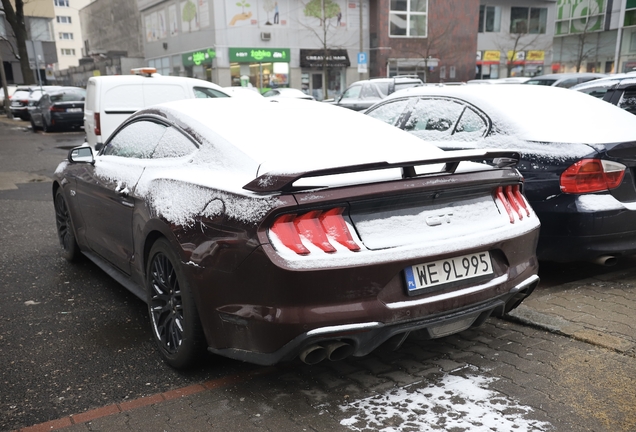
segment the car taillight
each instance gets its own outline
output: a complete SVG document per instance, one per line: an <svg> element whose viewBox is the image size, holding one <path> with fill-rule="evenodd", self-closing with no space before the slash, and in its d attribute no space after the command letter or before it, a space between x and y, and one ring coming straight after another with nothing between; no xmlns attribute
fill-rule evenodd
<svg viewBox="0 0 636 432"><path fill-rule="evenodd" d="M338 243L353 251L359 251L360 247L353 239L342 214L345 208L335 208L326 211L314 210L299 215L293 214L287 214L277 218L270 229L278 238L284 246L300 255L307 255L311 252L303 243L303 239L327 253L333 253L337 251L332 242Z"/></svg>
<svg viewBox="0 0 636 432"><path fill-rule="evenodd" d="M523 220L524 215L529 218L531 214L528 205L520 191L520 185L510 185L508 186L501 186L496 188L494 192L495 197L499 200L505 209L509 217L510 223L515 223L515 219Z"/></svg>
<svg viewBox="0 0 636 432"><path fill-rule="evenodd" d="M51 111L49 112L64 112L67 110L64 108L57 107L55 106L51 106L49 110Z"/></svg>
<svg viewBox="0 0 636 432"><path fill-rule="evenodd" d="M94 113L94 131L95 135L101 135L101 128L100 117L100 113Z"/></svg>
<svg viewBox="0 0 636 432"><path fill-rule="evenodd" d="M560 177L560 184L561 190L565 193L577 194L604 191L618 187L622 182L625 172L626 166L620 163L605 160L595 159L583 159L573 164L562 173Z"/></svg>

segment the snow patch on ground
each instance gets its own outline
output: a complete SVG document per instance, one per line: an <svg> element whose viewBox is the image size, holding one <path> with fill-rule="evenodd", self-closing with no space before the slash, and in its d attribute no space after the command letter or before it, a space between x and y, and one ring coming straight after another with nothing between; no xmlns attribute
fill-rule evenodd
<svg viewBox="0 0 636 432"><path fill-rule="evenodd" d="M469 373L458 375L449 374L444 376L437 382L421 382L393 389L387 392L339 406L342 412L353 412L351 417L341 421L341 425L345 426L354 431L379 431L383 432L404 431L470 431L531 432L552 430L553 426L549 423L531 419L533 409L503 394L487 387L497 379L478 375L476 368L470 368Z"/></svg>

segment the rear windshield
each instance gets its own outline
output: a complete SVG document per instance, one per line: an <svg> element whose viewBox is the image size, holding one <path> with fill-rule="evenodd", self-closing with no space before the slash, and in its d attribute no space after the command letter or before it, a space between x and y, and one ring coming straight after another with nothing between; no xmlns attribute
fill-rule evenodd
<svg viewBox="0 0 636 432"><path fill-rule="evenodd" d="M83 101L85 98L85 94L80 92L64 92L66 93L52 94L50 97L52 102L57 102L78 101Z"/></svg>

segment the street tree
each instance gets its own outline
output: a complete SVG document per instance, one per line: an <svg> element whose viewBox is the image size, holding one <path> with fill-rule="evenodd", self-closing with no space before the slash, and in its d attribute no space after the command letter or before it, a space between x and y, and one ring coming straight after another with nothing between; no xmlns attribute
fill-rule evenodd
<svg viewBox="0 0 636 432"><path fill-rule="evenodd" d="M10 26L15 38L16 50L12 50L19 61L23 79L25 84L33 84L35 81L30 67L26 44L28 36L24 12L24 0L1 0L2 7L1 11L5 14L6 19ZM14 8L12 3L16 4Z"/></svg>
<svg viewBox="0 0 636 432"><path fill-rule="evenodd" d="M339 21L335 24L331 24L331 19L341 16L342 12L339 5L332 0L312 0L305 4L303 11L305 17L314 18L318 19L320 24L319 26L320 30L310 25L302 25L307 29L311 31L320 41L323 54L323 79L324 99L328 99L328 72L327 61L328 55L331 45L329 40L330 30L337 28Z"/></svg>
<svg viewBox="0 0 636 432"><path fill-rule="evenodd" d="M421 58L424 68L424 82L430 82L430 66L437 66L438 60L445 64L451 64L458 60L458 50L454 49L452 35L454 28L458 25L456 21L452 20L447 22L445 26L437 26L431 27L425 38L418 40L417 49L409 49L403 50L403 52L417 58Z"/></svg>
<svg viewBox="0 0 636 432"><path fill-rule="evenodd" d="M519 58L520 54L530 49L535 50L540 50L539 44L542 34L538 31L530 33L528 27L527 21L518 21L511 25L509 32L502 32L499 37L497 43L499 50L506 53L506 60L507 76L511 76L512 69L515 67L515 60Z"/></svg>

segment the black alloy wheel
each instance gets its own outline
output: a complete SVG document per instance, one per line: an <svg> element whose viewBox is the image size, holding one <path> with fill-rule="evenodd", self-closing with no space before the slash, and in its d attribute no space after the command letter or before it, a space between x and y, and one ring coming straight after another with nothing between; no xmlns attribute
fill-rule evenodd
<svg viewBox="0 0 636 432"><path fill-rule="evenodd" d="M55 194L54 202L57 232L61 247L63 256L66 260L71 262L76 261L80 258L81 254L79 247L76 241L71 218L70 213L61 189L58 189Z"/></svg>
<svg viewBox="0 0 636 432"><path fill-rule="evenodd" d="M179 265L180 261L177 255L172 249L167 240L160 239L155 242L150 252L147 273L148 307L153 335L164 361L174 368L180 369L189 367L202 357L205 346L203 332L194 300L188 283Z"/></svg>

